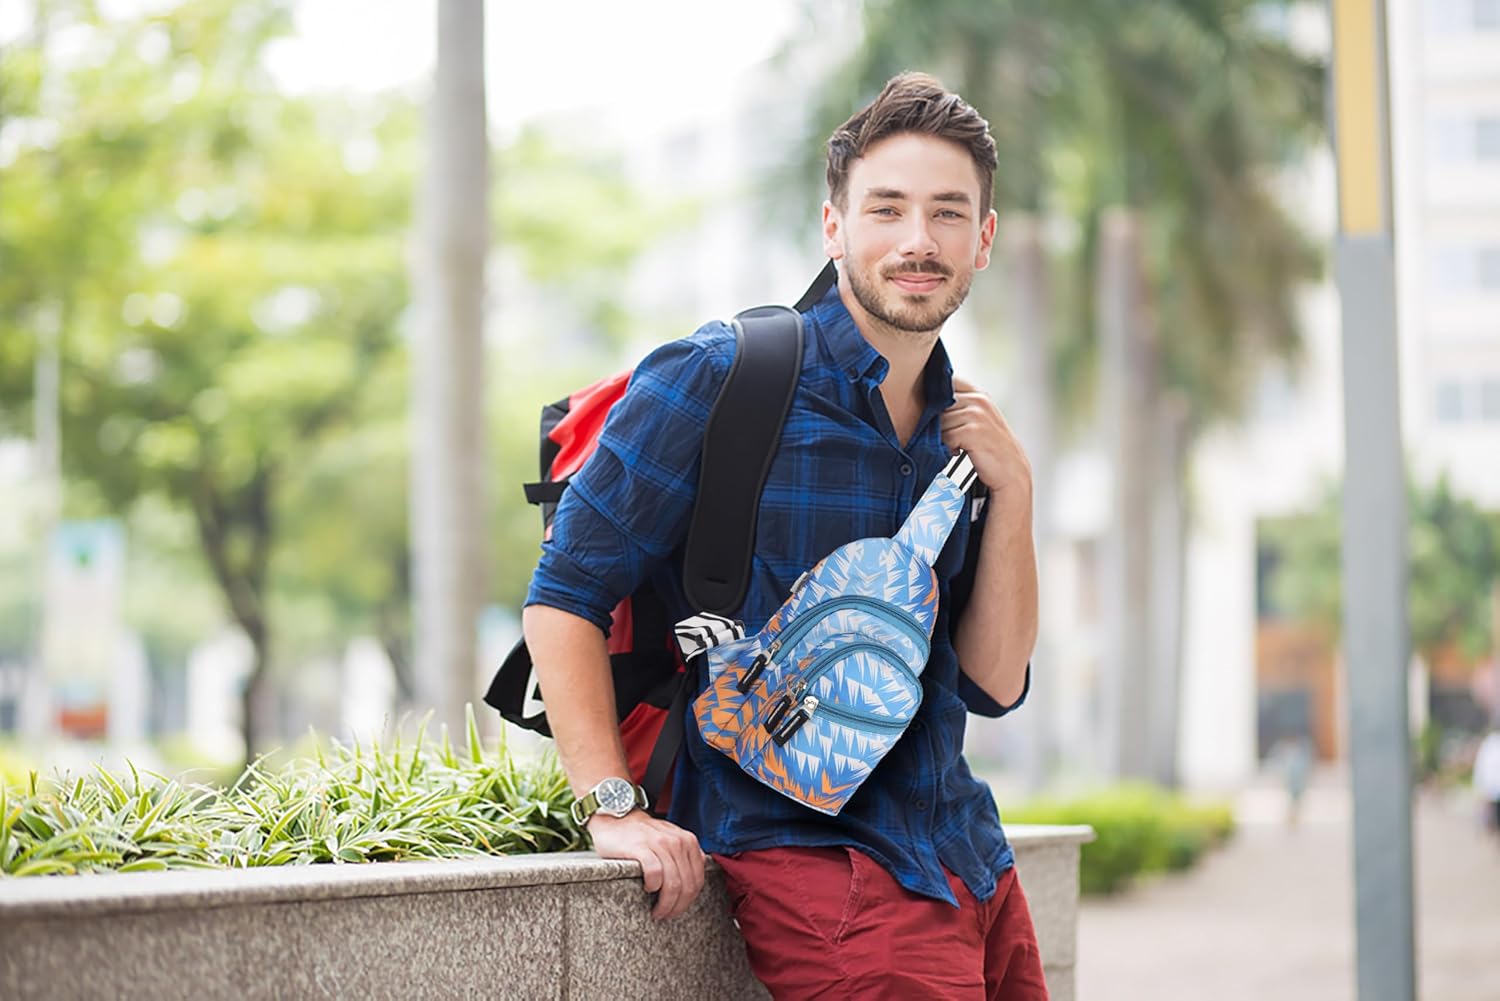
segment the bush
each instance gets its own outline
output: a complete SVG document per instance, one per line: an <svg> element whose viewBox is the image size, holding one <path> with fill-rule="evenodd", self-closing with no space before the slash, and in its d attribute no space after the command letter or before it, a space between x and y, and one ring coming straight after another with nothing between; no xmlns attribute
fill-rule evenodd
<svg viewBox="0 0 1500 1001"><path fill-rule="evenodd" d="M1097 839L1081 848L1080 885L1084 894L1094 895L1115 893L1140 873L1180 871L1191 867L1206 850L1225 841L1235 829L1231 806L1221 803L1195 803L1152 786L1140 784L1124 784L1071 799L1040 799L1005 811L1006 821L1041 824L1087 824L1094 828Z"/></svg>
<svg viewBox="0 0 1500 1001"><path fill-rule="evenodd" d="M445 734L436 745L419 732L415 744L405 748L398 737L392 747L333 744L274 772L254 764L228 789L181 783L150 772L117 777L100 768L91 776L0 785L0 873L11 875L229 867L406 860L570 850L583 847L583 836L571 820L569 786L553 756L533 765L518 764L501 744L494 755L484 755L470 710L467 752L456 754Z"/></svg>

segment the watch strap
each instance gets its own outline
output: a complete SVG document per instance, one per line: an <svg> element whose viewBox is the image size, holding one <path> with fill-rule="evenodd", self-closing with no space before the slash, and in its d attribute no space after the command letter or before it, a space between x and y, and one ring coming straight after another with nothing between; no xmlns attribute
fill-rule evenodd
<svg viewBox="0 0 1500 1001"><path fill-rule="evenodd" d="M573 819L578 826L584 827L594 814L599 812L600 806L596 787L572 803L570 809ZM634 793L634 806L645 811L649 806L649 798L643 786L632 782L631 787Z"/></svg>
<svg viewBox="0 0 1500 1001"><path fill-rule="evenodd" d="M592 790L576 800L571 804L571 811L574 822L580 827L584 827L593 814L598 811L599 805L596 791Z"/></svg>

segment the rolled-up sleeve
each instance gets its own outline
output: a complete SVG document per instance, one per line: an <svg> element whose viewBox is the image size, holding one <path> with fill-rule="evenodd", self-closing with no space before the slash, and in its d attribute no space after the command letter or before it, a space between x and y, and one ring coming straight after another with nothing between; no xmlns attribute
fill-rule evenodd
<svg viewBox="0 0 1500 1001"><path fill-rule="evenodd" d="M610 412L594 454L574 477L559 503L525 602L568 611L609 631L613 606L639 587L680 544L686 533L696 491L703 430L733 358L733 330L722 324L710 324L691 336L657 348L636 367L625 394Z"/></svg>

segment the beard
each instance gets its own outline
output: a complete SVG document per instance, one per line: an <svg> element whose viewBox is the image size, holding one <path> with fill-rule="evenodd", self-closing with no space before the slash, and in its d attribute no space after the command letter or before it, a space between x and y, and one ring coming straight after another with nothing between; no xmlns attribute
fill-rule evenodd
<svg viewBox="0 0 1500 1001"><path fill-rule="evenodd" d="M971 287L972 272L957 278L952 270L934 261L884 268L876 279L867 281L867 273L853 266L848 269L851 292L863 309L877 320L898 331L916 334L925 334L939 329L964 301ZM937 274L949 279L946 296L939 300L935 294L909 294L886 290L883 285L885 280L898 274Z"/></svg>

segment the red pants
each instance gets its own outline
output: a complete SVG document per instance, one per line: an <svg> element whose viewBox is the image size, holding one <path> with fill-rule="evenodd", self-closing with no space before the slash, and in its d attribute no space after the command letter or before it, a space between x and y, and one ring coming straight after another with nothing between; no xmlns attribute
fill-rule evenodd
<svg viewBox="0 0 1500 1001"><path fill-rule="evenodd" d="M992 899L980 903L954 874L947 875L961 908L905 891L878 863L854 849L796 847L714 856L725 872L734 916L745 938L751 969L777 999L986 999L990 1001L1047 1001L1047 991L1031 916L1014 868L1004 873Z"/></svg>

